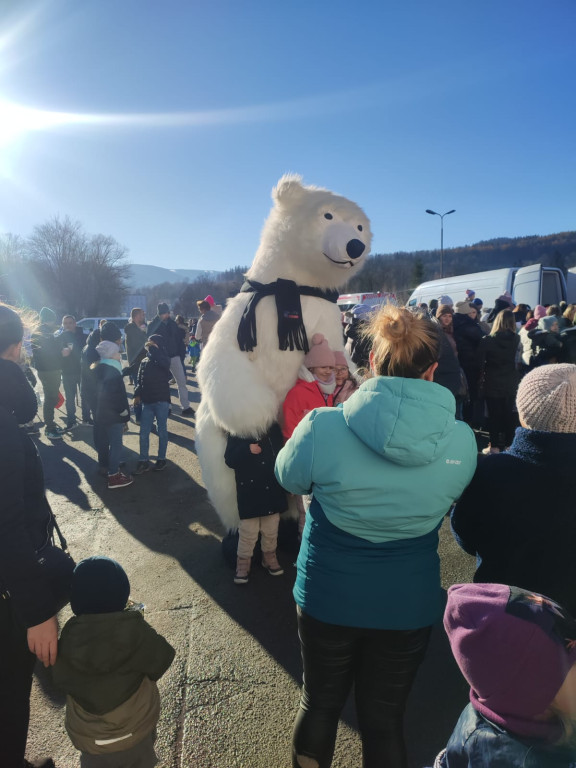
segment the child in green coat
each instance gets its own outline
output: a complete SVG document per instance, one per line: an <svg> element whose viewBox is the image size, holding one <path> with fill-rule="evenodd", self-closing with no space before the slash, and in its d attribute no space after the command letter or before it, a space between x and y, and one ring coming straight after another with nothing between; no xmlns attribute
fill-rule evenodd
<svg viewBox="0 0 576 768"><path fill-rule="evenodd" d="M121 565L110 558L97 556L85 559L76 566L72 580L71 606L75 616L68 621L62 630L54 673L55 684L67 694L66 713L66 729L74 746L81 752L80 768L153 768L158 762L154 748L154 743L160 710L160 699L156 682L168 669L175 655L173 647L147 623L139 610L126 610L130 591L129 580Z"/></svg>

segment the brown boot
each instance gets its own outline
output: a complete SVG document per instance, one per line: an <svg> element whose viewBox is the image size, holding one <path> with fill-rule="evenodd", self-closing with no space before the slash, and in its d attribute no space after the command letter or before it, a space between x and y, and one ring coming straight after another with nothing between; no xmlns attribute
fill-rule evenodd
<svg viewBox="0 0 576 768"><path fill-rule="evenodd" d="M234 579L234 584L244 584L248 583L251 563L251 558L243 558L237 557L237 564Z"/></svg>
<svg viewBox="0 0 576 768"><path fill-rule="evenodd" d="M283 575L284 571L279 563L276 555L276 551L271 552L262 552L262 566L270 575L275 576Z"/></svg>

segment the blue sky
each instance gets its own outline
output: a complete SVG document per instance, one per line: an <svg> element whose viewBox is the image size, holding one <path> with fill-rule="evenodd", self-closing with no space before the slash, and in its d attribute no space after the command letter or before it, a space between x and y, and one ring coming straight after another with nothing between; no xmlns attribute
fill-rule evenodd
<svg viewBox="0 0 576 768"><path fill-rule="evenodd" d="M251 262L270 203L270 190L284 172L300 172L306 182L330 188L360 203L373 223L373 253L434 248L439 246L439 221L423 211L457 209L445 222L445 247L463 245L494 237L552 233L576 228L576 3L572 0L398 1L291 0L283 3L255 0L41 0L1 0L0 5L0 231L26 236L38 224L59 213L81 221L88 232L110 234L127 247L131 261L174 268L222 269Z"/></svg>

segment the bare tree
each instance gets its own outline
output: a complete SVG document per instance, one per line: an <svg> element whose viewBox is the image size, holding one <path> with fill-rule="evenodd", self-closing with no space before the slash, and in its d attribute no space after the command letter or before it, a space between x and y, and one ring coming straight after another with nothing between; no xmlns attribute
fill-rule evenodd
<svg viewBox="0 0 576 768"><path fill-rule="evenodd" d="M87 236L79 222L73 222L67 215L62 219L57 216L44 224L36 226L26 245L26 254L34 273L44 288L46 297L45 301L58 311L71 313L79 317L118 313L122 297L126 291L125 282L127 267L125 260L127 250L112 237L103 235Z"/></svg>

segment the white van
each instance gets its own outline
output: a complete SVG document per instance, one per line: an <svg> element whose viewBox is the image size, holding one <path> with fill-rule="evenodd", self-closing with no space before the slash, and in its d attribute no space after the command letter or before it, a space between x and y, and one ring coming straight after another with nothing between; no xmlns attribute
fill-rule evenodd
<svg viewBox="0 0 576 768"><path fill-rule="evenodd" d="M99 327L100 322L104 319L108 322L112 322L119 327L122 335L122 340L124 337L124 330L131 318L124 316L126 317L98 317L84 318L77 322L77 325L83 329L88 334Z"/></svg>
<svg viewBox="0 0 576 768"><path fill-rule="evenodd" d="M563 300L570 302L576 299L576 274L568 273L568 282L559 268L545 267L538 264L520 268L506 268L450 277L423 283L416 288L409 298L407 306L416 306L423 302L429 304L432 299L439 300L442 295L448 295L455 302L466 300L466 289L474 290L477 298L482 299L485 311L492 309L497 298L507 291L511 294L516 304L524 303L533 308L538 304L546 306L558 303Z"/></svg>

